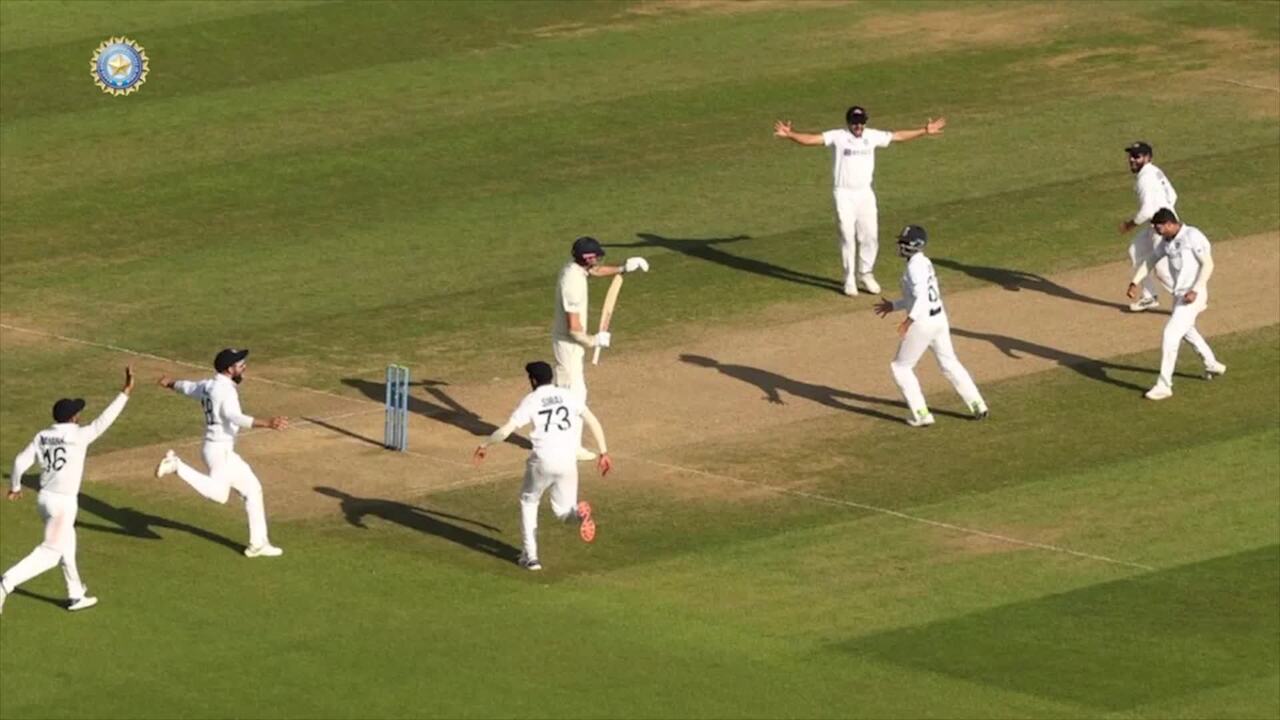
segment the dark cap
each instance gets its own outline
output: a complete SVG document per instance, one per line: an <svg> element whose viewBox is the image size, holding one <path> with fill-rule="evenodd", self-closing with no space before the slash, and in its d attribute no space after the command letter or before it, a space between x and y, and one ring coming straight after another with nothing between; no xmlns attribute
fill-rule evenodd
<svg viewBox="0 0 1280 720"><path fill-rule="evenodd" d="M83 410L86 404L84 399L78 398L74 399L64 398L59 400L53 405L52 412L53 419L58 423L63 423L70 422L77 414Z"/></svg>
<svg viewBox="0 0 1280 720"><path fill-rule="evenodd" d="M605 250L595 238L588 236L583 236L576 239L573 244L571 252L576 262L582 263L587 255L592 255L601 259L605 254Z"/></svg>
<svg viewBox="0 0 1280 720"><path fill-rule="evenodd" d="M849 108L846 113L846 125L862 124L864 125L869 121L869 116L867 112L863 107L855 105Z"/></svg>
<svg viewBox="0 0 1280 720"><path fill-rule="evenodd" d="M1153 152L1152 148L1146 141L1135 141L1124 148L1128 155L1132 157L1147 156L1152 156Z"/></svg>
<svg viewBox="0 0 1280 720"><path fill-rule="evenodd" d="M249 350L245 349L226 348L219 352L215 358L214 363L214 368L218 373L222 373L247 357Z"/></svg>
<svg viewBox="0 0 1280 720"><path fill-rule="evenodd" d="M1154 225L1173 222L1175 223L1180 222L1175 212L1169 208L1162 208L1152 215L1151 223Z"/></svg>
<svg viewBox="0 0 1280 720"><path fill-rule="evenodd" d="M553 382L554 373L550 365L544 361L535 361L527 364L525 367L526 372L531 380L532 380L539 386L547 385Z"/></svg>

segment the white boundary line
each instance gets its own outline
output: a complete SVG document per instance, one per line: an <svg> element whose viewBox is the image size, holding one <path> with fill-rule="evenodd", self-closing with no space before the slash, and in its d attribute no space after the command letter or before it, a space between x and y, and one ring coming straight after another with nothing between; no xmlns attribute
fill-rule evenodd
<svg viewBox="0 0 1280 720"><path fill-rule="evenodd" d="M201 365L109 344L14 326L6 323L0 323L0 328L23 333L60 340L65 342L104 349L125 354L208 371L212 369L210 365ZM339 399L348 402L367 404L372 401L340 395L331 392L270 379L255 374L250 377L250 380Z"/></svg>
<svg viewBox="0 0 1280 720"><path fill-rule="evenodd" d="M860 509L909 521L962 533L996 540L1010 544L1034 548L1147 571L1155 571L1154 567L1142 564L1074 550L1065 547L1020 539L976 529L933 520L877 506L834 498L803 491L784 488L761 482L742 479L737 477L640 458L627 458L672 470L701 475L765 489L776 493L796 496L824 503Z"/></svg>

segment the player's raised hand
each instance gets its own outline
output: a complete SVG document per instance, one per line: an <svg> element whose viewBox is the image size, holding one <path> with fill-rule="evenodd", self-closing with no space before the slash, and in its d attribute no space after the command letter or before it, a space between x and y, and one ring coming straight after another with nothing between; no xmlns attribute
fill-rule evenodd
<svg viewBox="0 0 1280 720"><path fill-rule="evenodd" d="M935 135L942 134L947 122L945 117L940 117L936 119L930 118L928 119L925 127L927 135Z"/></svg>
<svg viewBox="0 0 1280 720"><path fill-rule="evenodd" d="M791 121L782 121L780 120L775 122L773 136L781 138L789 138L793 131Z"/></svg>
<svg viewBox="0 0 1280 720"><path fill-rule="evenodd" d="M887 316L893 312L893 302L881 297L880 301L875 304L874 309L875 314L882 318Z"/></svg>
<svg viewBox="0 0 1280 720"><path fill-rule="evenodd" d="M477 466L482 464L486 457L486 448L483 446L478 446L473 453L472 458L473 463Z"/></svg>
<svg viewBox="0 0 1280 720"><path fill-rule="evenodd" d="M125 381L123 386L121 392L127 395L130 394L135 385L135 379L132 365L127 365L125 369Z"/></svg>
<svg viewBox="0 0 1280 720"><path fill-rule="evenodd" d="M612 469L613 465L611 459L607 453L602 453L597 460L597 467L601 475L604 476L608 474Z"/></svg>

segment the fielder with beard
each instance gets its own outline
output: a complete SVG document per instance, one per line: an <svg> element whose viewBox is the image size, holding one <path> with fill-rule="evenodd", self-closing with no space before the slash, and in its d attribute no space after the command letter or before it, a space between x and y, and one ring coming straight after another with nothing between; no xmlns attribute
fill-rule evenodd
<svg viewBox="0 0 1280 720"><path fill-rule="evenodd" d="M203 496L221 504L226 504L232 488L244 498L251 540L244 553L248 558L281 556L284 550L269 543L262 486L250 467L234 450L235 435L242 429L254 427L281 430L289 425L286 417L263 419L248 416L241 410L237 386L243 379L248 351L229 348L218 353L214 362L216 376L201 381L173 380L165 376L157 381L161 386L199 400L202 406L206 430L202 453L210 474L203 474L183 462L171 449L157 466L156 477L175 473Z"/></svg>

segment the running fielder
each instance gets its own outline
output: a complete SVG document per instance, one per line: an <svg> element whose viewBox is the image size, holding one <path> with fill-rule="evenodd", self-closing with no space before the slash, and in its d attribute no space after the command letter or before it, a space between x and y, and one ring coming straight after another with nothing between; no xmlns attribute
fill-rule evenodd
<svg viewBox="0 0 1280 720"><path fill-rule="evenodd" d="M943 305L933 264L922 252L928 240L925 228L908 224L897 237L898 254L907 259L907 267L901 281L903 298L891 302L883 297L874 310L881 318L896 310L908 310L908 317L897 327L902 340L891 366L893 377L907 403L910 413L906 423L914 428L933 425L935 420L928 407L913 369L926 349L932 349L944 376L950 382L978 421L988 417L988 409L970 375L957 358L952 343L948 318Z"/></svg>
<svg viewBox="0 0 1280 720"><path fill-rule="evenodd" d="M1173 211L1177 201L1177 193L1162 170L1152 163L1153 151L1150 145L1143 141L1136 141L1125 147L1130 171L1136 176L1134 188L1138 199L1138 209L1135 215L1121 224L1119 233L1126 234L1138 228L1129 248L1129 255L1135 269L1154 252L1159 236L1149 223L1157 210L1167 208ZM1165 288L1171 290L1173 283L1170 276L1168 260L1163 258L1155 264L1154 272L1143 279L1141 296L1130 305L1131 312L1141 312L1158 307L1156 280L1163 284Z"/></svg>
<svg viewBox="0 0 1280 720"><path fill-rule="evenodd" d="M585 355L588 348L610 348L611 335L607 330L590 336L587 332L588 314L588 277L607 277L623 273L649 270L648 261L641 257L629 257L622 266L605 266L600 263L606 252L596 239L585 236L576 239L571 248L572 260L560 271L555 293L555 304L552 331L552 346L555 363L555 384L573 394L581 405L585 405L587 394L584 370ZM595 455L584 448L579 453L579 460L591 460Z"/></svg>
<svg viewBox="0 0 1280 720"><path fill-rule="evenodd" d="M596 530L591 504L578 500L577 454L580 448L583 423L589 428L599 450L597 466L602 476L612 469L602 428L596 418L576 394L553 385L553 370L546 362L536 361L525 366L532 390L520 403L506 424L494 431L474 452L473 459L477 465L484 461L488 446L502 442L516 429L533 424L530 438L532 449L527 463L520 497L523 551L518 561L521 567L534 571L543 569L539 561L536 535L539 505L543 493L550 489L552 510L561 522L578 523L581 540L588 542L594 541Z"/></svg>
<svg viewBox="0 0 1280 720"><path fill-rule="evenodd" d="M836 210L844 273L844 295L857 296L859 286L873 294L880 293L880 287L872 274L878 251L878 213L875 194L872 188L876 149L888 147L893 142L906 142L927 135L940 135L946 124L946 118L929 119L922 128L900 131L884 131L866 127L869 117L865 109L855 105L846 111L846 128L829 130L820 134L795 132L790 121L775 121L774 136L789 139L800 145L813 146L824 145L833 149L834 202Z"/></svg>
<svg viewBox="0 0 1280 720"><path fill-rule="evenodd" d="M1210 379L1226 372L1226 366L1217 360L1211 348L1195 327L1196 317L1207 308L1208 296L1207 285L1214 269L1209 241L1198 228L1181 224L1171 208L1162 208L1153 214L1152 227L1161 239L1151 254L1139 262L1126 293L1131 300L1137 296L1140 284L1157 262L1167 259L1172 276L1173 310L1163 332L1160 374L1156 384L1144 396L1149 399L1162 400L1172 396L1173 374L1181 341L1185 339L1203 359L1206 377Z"/></svg>
<svg viewBox="0 0 1280 720"><path fill-rule="evenodd" d="M282 430L288 427L287 417L273 417L266 420L245 415L241 409L237 387L243 380L249 350L227 348L218 353L214 360L215 376L201 381L175 380L163 375L158 381L159 385L200 401L206 426L202 454L210 474L203 474L183 462L172 450L168 451L156 469L156 478L175 473L203 496L220 504L226 503L233 488L244 500L248 520L250 539L244 553L248 558L281 556L284 550L269 543L262 486L249 465L234 450L235 437L241 429L254 427Z"/></svg>
<svg viewBox="0 0 1280 720"><path fill-rule="evenodd" d="M78 509L78 496L83 477L86 455L90 445L107 431L125 407L134 386L132 366L125 368L125 382L119 394L96 419L86 426L79 425L80 415L86 404L83 399L60 398L53 406L52 413L55 424L36 434L34 439L15 457L7 500L16 501L23 495L21 480L24 473L38 461L41 468L40 489L35 503L45 526L43 542L24 558L0 576L0 611L9 593L22 584L61 563L69 599L68 610L77 611L96 606L98 599L89 595L80 577L76 561L76 534L74 526Z"/></svg>

